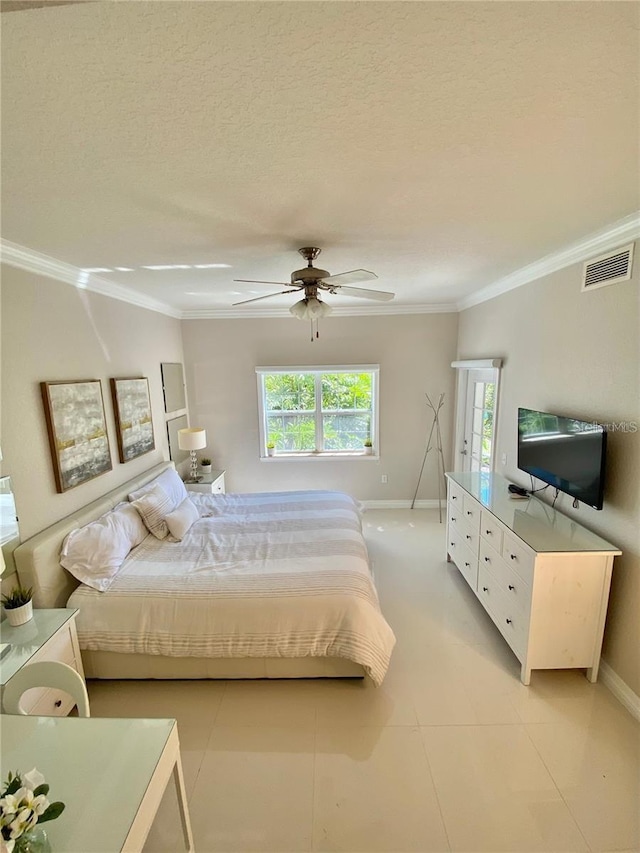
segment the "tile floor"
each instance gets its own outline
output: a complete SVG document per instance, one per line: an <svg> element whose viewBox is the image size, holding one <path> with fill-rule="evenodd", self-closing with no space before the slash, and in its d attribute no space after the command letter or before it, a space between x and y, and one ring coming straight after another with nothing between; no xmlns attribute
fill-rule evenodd
<svg viewBox="0 0 640 853"><path fill-rule="evenodd" d="M519 665L454 566L444 561L444 530L435 511L379 510L365 513L365 531L383 611L398 637L391 668L381 689L357 680L206 682L91 682L90 693L93 716L164 716L177 718L197 853L228 851L313 851L451 851L640 851L640 726L601 684L591 685L579 671L534 672L530 688L519 683ZM170 786L145 851L179 851L174 795Z"/></svg>

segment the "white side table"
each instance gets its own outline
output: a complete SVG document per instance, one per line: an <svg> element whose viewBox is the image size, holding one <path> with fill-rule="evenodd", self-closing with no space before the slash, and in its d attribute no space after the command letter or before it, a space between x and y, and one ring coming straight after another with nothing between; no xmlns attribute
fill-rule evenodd
<svg viewBox="0 0 640 853"><path fill-rule="evenodd" d="M209 474L202 475L199 483L184 483L187 491L197 492L207 494L225 494L225 470L213 471Z"/></svg>
<svg viewBox="0 0 640 853"><path fill-rule="evenodd" d="M33 619L17 627L9 626L6 620L0 622L0 642L9 644L10 650L0 661L0 705L2 689L24 665L42 661L58 661L71 665L84 679L84 673L75 625L76 609L59 608L55 609L33 609ZM44 688L36 688L25 692L21 704L28 714L42 716L67 716L75 704L69 695L59 690Z"/></svg>

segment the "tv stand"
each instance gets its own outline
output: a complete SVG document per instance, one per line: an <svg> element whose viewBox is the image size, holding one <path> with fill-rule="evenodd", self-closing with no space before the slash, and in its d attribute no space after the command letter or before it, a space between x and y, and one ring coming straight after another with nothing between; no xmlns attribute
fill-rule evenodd
<svg viewBox="0 0 640 853"><path fill-rule="evenodd" d="M521 663L521 682L528 686L532 669L585 668L588 679L594 683L597 679L614 556L622 554L615 546L533 496L527 502L511 500L507 481L497 473L447 473L447 561L453 561Z"/></svg>

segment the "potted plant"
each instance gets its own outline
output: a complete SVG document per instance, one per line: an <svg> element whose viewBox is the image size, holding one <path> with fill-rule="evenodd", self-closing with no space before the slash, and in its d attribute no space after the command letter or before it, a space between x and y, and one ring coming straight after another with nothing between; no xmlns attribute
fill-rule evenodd
<svg viewBox="0 0 640 853"><path fill-rule="evenodd" d="M48 798L49 786L40 772L35 768L27 773L9 772L7 780L0 792L0 819L2 850L8 853L25 853L33 851L50 852L51 848L46 833L40 824L58 818L66 806L61 802L50 802Z"/></svg>
<svg viewBox="0 0 640 853"><path fill-rule="evenodd" d="M29 621L32 617L32 606L33 588L25 588L19 585L12 590L8 595L2 595L2 601L7 617L9 624L13 626L19 626Z"/></svg>
<svg viewBox="0 0 640 853"><path fill-rule="evenodd" d="M371 440L370 439L366 439L363 443L364 451L365 455L371 455L373 451L373 444Z"/></svg>
<svg viewBox="0 0 640 853"><path fill-rule="evenodd" d="M272 441L270 441L266 444L267 454L270 457L274 456L275 450L275 443Z"/></svg>
<svg viewBox="0 0 640 853"><path fill-rule="evenodd" d="M200 468L201 472L206 474L211 473L212 467L212 462L210 458L206 457L202 457L200 460Z"/></svg>

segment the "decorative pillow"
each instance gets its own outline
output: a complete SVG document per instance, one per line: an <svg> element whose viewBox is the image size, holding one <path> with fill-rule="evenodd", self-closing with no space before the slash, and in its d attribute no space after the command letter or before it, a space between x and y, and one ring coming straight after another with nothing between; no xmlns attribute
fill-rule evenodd
<svg viewBox="0 0 640 853"><path fill-rule="evenodd" d="M121 503L113 510L90 524L72 531L65 538L61 551L60 564L81 582L99 591L104 591L110 587L117 573L130 551L144 540L148 533L138 514L131 504Z"/></svg>
<svg viewBox="0 0 640 853"><path fill-rule="evenodd" d="M186 498L177 509L165 516L165 521L172 537L179 541L182 540L195 521L199 520L199 511L190 498Z"/></svg>
<svg viewBox="0 0 640 853"><path fill-rule="evenodd" d="M173 509L171 498L161 486L156 484L139 498L133 501L131 505L137 510L149 531L158 539L165 539L169 532L167 525L164 519Z"/></svg>
<svg viewBox="0 0 640 853"><path fill-rule="evenodd" d="M169 497L171 501L171 507L169 511L173 511L189 496L182 480L174 469L168 469L161 474L149 483L128 495L129 501L134 502L150 491L157 485L161 487Z"/></svg>

